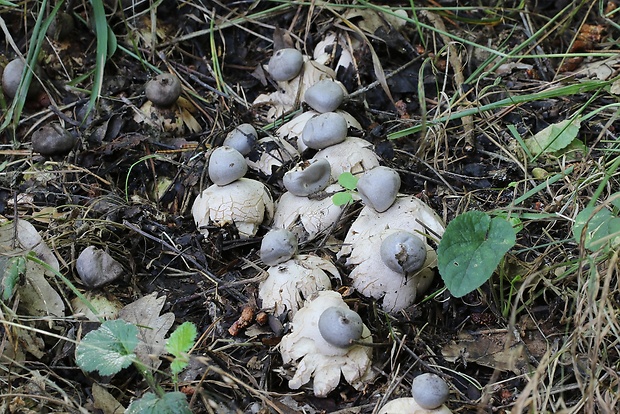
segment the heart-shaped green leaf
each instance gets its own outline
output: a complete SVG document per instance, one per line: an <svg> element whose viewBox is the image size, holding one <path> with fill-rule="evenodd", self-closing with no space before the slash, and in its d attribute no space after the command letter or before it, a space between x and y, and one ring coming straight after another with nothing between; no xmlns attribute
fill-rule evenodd
<svg viewBox="0 0 620 414"><path fill-rule="evenodd" d="M496 217L492 219L485 213L476 211L469 211L457 217L448 225L437 250L439 271L452 296L461 297L479 287L489 279L505 254L516 242L516 233L512 226L505 219Z"/></svg>

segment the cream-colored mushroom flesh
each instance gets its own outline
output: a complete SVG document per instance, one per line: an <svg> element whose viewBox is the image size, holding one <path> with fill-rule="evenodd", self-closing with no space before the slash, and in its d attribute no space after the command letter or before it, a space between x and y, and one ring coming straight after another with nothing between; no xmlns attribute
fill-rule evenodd
<svg viewBox="0 0 620 414"><path fill-rule="evenodd" d="M330 261L313 255L298 255L289 260L270 267L267 271L268 277L259 285L259 298L261 299L263 308L272 310L273 314L280 315L287 311L294 315L304 303L304 298L311 297L319 291L332 289L331 278L340 279L338 270Z"/></svg>
<svg viewBox="0 0 620 414"><path fill-rule="evenodd" d="M314 239L331 226L341 217L343 207L335 205L331 199L331 195L343 189L338 184L334 184L325 189L326 196L323 198L313 198L297 196L289 192L284 193L277 202L273 222L273 227L289 229L297 235L299 241L306 241Z"/></svg>
<svg viewBox="0 0 620 414"><path fill-rule="evenodd" d="M378 414L452 414L452 411L443 405L435 409L425 409L419 406L413 397L408 397L406 398L399 398L391 401L384 405Z"/></svg>
<svg viewBox="0 0 620 414"><path fill-rule="evenodd" d="M266 186L260 182L246 178L241 178L225 186L212 185L203 191L196 199L192 207L192 213L197 227L203 234L208 235L208 231L206 227L210 224L221 226L234 223L239 232L241 238L254 237L261 223L270 221L273 216L274 207L272 198Z"/></svg>

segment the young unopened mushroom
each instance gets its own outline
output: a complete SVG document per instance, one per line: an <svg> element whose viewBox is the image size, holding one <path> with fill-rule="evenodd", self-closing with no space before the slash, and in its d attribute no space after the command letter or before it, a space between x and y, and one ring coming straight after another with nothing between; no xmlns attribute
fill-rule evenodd
<svg viewBox="0 0 620 414"><path fill-rule="evenodd" d="M148 100L158 107L165 108L169 107L176 103L181 94L182 89L180 80L177 76L171 73L161 73L154 78L148 81L145 87L145 93Z"/></svg>
<svg viewBox="0 0 620 414"><path fill-rule="evenodd" d="M327 112L310 119L306 123L302 132L302 139L306 146L313 149L322 149L342 142L346 139L348 126L344 117L336 112Z"/></svg>
<svg viewBox="0 0 620 414"><path fill-rule="evenodd" d="M332 289L331 278L341 279L337 269L331 261L314 255L306 254L301 254L273 265L267 269L267 278L259 285L259 298L261 299L263 308L271 310L275 316L288 312L293 316L303 304L304 299L312 296L321 291Z"/></svg>
<svg viewBox="0 0 620 414"><path fill-rule="evenodd" d="M227 224L235 224L241 238L254 237L261 223L270 220L273 215L273 200L266 186L258 181L245 178L241 178L225 186L212 185L203 191L196 199L192 207L192 213L197 227L203 234L208 235L207 226L212 223L219 226Z"/></svg>
<svg viewBox="0 0 620 414"><path fill-rule="evenodd" d="M289 383L290 389L298 389L312 379L313 393L319 397L324 397L338 386L341 376L356 389L361 389L372 377L371 365L372 349L363 343L372 343L372 337L367 327L362 322L360 331L360 319L351 312L339 293L332 291L321 291L307 302L295 315L292 322L292 332L284 336L279 346L283 362L296 364L296 371Z"/></svg>
<svg viewBox="0 0 620 414"><path fill-rule="evenodd" d="M297 196L308 196L324 189L328 186L331 178L331 167L328 161L324 159L310 161L303 161L299 163L285 174L283 178L283 184L288 191Z"/></svg>
<svg viewBox="0 0 620 414"><path fill-rule="evenodd" d="M277 81L288 81L296 77L300 72L304 62L302 53L298 50L293 48L284 48L275 52L270 59L268 65L268 71L272 78Z"/></svg>
<svg viewBox="0 0 620 414"><path fill-rule="evenodd" d="M23 78L26 67L25 62L20 58L16 58L9 62L5 67L2 73L2 86L5 93L8 97L13 98L16 96L21 79ZM27 97L32 98L39 92L41 87L37 79L33 77L28 90Z"/></svg>
<svg viewBox="0 0 620 414"><path fill-rule="evenodd" d="M43 126L33 133L31 141L32 141L32 150L46 156L68 154L73 148L79 139L66 130L59 123L50 123L50 124Z"/></svg>
<svg viewBox="0 0 620 414"><path fill-rule="evenodd" d="M262 240L259 254L262 261L269 266L274 266L288 260L296 254L298 245L297 238L295 234L288 230L284 229L272 229L263 238Z"/></svg>
<svg viewBox="0 0 620 414"><path fill-rule="evenodd" d="M244 176L248 167L244 157L240 152L233 148L228 146L222 146L213 150L209 159L208 172L210 180L215 184L219 186L224 186L231 183Z"/></svg>
<svg viewBox="0 0 620 414"><path fill-rule="evenodd" d="M304 98L305 102L311 107L318 112L323 113L335 111L340 106L344 100L346 90L339 82L329 79L325 79L310 87L305 91Z"/></svg>
<svg viewBox="0 0 620 414"><path fill-rule="evenodd" d="M382 407L378 414L399 414L403 413L424 414L449 414L453 413L443 404L447 401L449 394L449 387L442 378L435 374L429 373L418 375L413 381L412 386L412 398L401 398L393 400Z"/></svg>
<svg viewBox="0 0 620 414"><path fill-rule="evenodd" d="M94 246L89 246L81 252L76 261L76 270L80 278L85 286L90 289L98 288L110 283L120 277L123 272L123 266L117 261L107 252Z"/></svg>
<svg viewBox="0 0 620 414"><path fill-rule="evenodd" d="M258 139L258 135L256 129L251 124L245 123L239 125L227 135L223 143L223 145L229 146L235 149L245 156L249 154L255 146Z"/></svg>
<svg viewBox="0 0 620 414"><path fill-rule="evenodd" d="M388 209L394 202L400 188L401 182L400 177L396 171L388 167L380 166L365 172L359 179L357 183L357 190L364 204L373 208L378 212L382 212Z"/></svg>
<svg viewBox="0 0 620 414"><path fill-rule="evenodd" d="M437 375L432 373L424 373L414 378L412 385L412 396L421 407L430 410L438 408L447 401L449 394L449 387L443 379Z"/></svg>

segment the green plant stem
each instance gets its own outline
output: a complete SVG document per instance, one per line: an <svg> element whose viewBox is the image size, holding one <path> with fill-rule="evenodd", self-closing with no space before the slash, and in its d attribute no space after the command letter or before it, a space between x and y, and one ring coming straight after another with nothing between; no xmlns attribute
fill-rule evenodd
<svg viewBox="0 0 620 414"><path fill-rule="evenodd" d="M52 10L47 18L43 19L45 9L47 5L47 0L42 0L40 8L41 12L39 12L32 34L30 46L26 59L26 67L15 97L7 112L4 114L5 118L0 128L0 132L6 129L12 121L13 123L13 130L17 129L23 108L26 102L27 96L39 55L48 29L63 3L63 0L60 0ZM2 20L2 28L7 39L11 38L10 33L6 30L6 26ZM14 144L16 147L19 143L14 140Z"/></svg>

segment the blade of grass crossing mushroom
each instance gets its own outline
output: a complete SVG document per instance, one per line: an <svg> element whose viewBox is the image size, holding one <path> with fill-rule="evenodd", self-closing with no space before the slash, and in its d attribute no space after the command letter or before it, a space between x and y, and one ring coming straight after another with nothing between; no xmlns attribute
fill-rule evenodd
<svg viewBox="0 0 620 414"><path fill-rule="evenodd" d="M13 121L13 129L17 128L26 99L28 91L34 75L34 68L36 65L47 30L63 3L62 0L52 9L47 18L43 19L44 13L39 13L32 32L30 46L26 58L26 69L22 78L15 97L10 107L5 115L5 119L0 127L1 132ZM6 39L8 39L14 49L19 52L19 50L12 40L12 38L3 20L0 17L0 24L5 35ZM47 4L47 0L43 0L41 4L41 10L45 10Z"/></svg>

